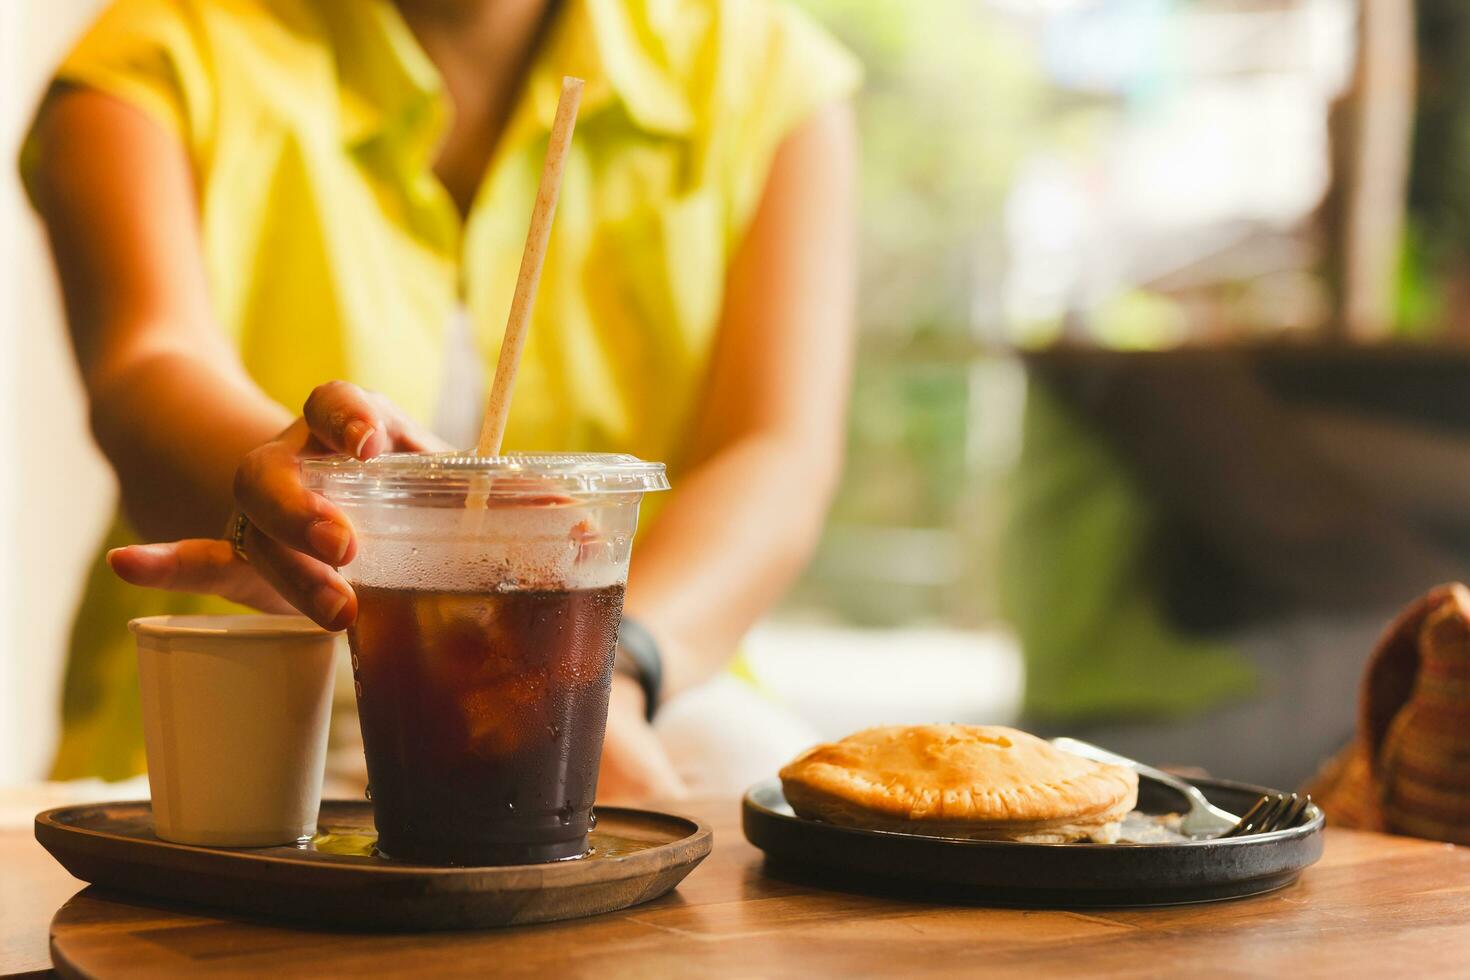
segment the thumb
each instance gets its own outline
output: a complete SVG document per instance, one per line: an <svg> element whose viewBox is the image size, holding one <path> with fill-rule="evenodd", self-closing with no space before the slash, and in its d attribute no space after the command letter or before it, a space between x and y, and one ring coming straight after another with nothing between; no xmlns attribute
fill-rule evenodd
<svg viewBox="0 0 1470 980"><path fill-rule="evenodd" d="M295 611L250 565L236 554L228 542L214 539L187 539L175 542L127 546L111 550L106 555L109 566L118 577L133 585L181 592L218 595L229 600L268 612L291 612Z"/></svg>

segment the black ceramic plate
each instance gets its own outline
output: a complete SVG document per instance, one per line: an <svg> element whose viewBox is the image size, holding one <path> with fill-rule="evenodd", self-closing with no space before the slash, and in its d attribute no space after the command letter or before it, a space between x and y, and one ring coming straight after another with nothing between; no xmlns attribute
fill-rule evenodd
<svg viewBox="0 0 1470 980"><path fill-rule="evenodd" d="M844 828L794 816L777 780L752 786L741 803L745 837L766 853L768 872L807 884L970 903L1043 907L1147 906L1207 902L1262 893L1288 885L1321 856L1323 819L1320 809L1311 805L1298 826L1267 834L1228 839L1154 844L1038 844L962 840L901 833ZM1192 780L1214 804L1241 814L1270 789L1215 780ZM1139 811L1162 814L1184 809L1180 795L1146 779L1140 779Z"/></svg>

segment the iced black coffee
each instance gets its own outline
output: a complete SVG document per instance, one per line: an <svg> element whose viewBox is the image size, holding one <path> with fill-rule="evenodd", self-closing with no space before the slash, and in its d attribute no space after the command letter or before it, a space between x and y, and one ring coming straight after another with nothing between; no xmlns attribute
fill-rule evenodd
<svg viewBox="0 0 1470 980"><path fill-rule="evenodd" d="M607 714L613 656L641 493L666 487L662 466L623 456L561 455L499 457L396 455L365 463L339 459L307 462L308 481L344 509L358 537L357 557L343 571L358 595L358 616L348 633L380 852L404 860L464 865L537 863L575 858L585 854Z"/></svg>

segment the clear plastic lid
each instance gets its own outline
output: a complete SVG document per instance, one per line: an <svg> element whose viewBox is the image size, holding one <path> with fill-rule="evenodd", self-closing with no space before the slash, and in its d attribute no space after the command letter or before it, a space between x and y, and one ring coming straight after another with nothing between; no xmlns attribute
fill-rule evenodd
<svg viewBox="0 0 1470 980"><path fill-rule="evenodd" d="M479 494L522 497L535 494L564 494L574 496L639 493L669 489L663 463L643 461L629 454L591 453L515 453L488 458L466 453L421 454L399 453L381 455L365 462L345 455L303 460L302 469L307 485L336 498L393 495L420 496Z"/></svg>

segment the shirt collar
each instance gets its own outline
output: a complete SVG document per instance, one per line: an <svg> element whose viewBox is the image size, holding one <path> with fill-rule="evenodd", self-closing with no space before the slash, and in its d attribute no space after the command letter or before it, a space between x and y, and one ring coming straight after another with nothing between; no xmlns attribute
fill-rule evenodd
<svg viewBox="0 0 1470 980"><path fill-rule="evenodd" d="M635 127L670 136L686 135L693 127L693 113L664 35L648 10L659 5L643 0L567 0L530 70L525 90L501 141L514 145L549 130L564 74L586 80L579 114L583 120L611 106L621 105ZM368 0L352 4L330 0L320 5L331 31L337 66L342 135L348 146L359 147L393 131L411 142L415 136L436 140L449 111L442 78L390 0Z"/></svg>
<svg viewBox="0 0 1470 980"><path fill-rule="evenodd" d="M336 65L340 123L344 142L356 148L392 130L423 128L425 122L434 121L445 101L442 77L417 42L391 0L363 0L351 3L328 0L318 5L328 25Z"/></svg>

